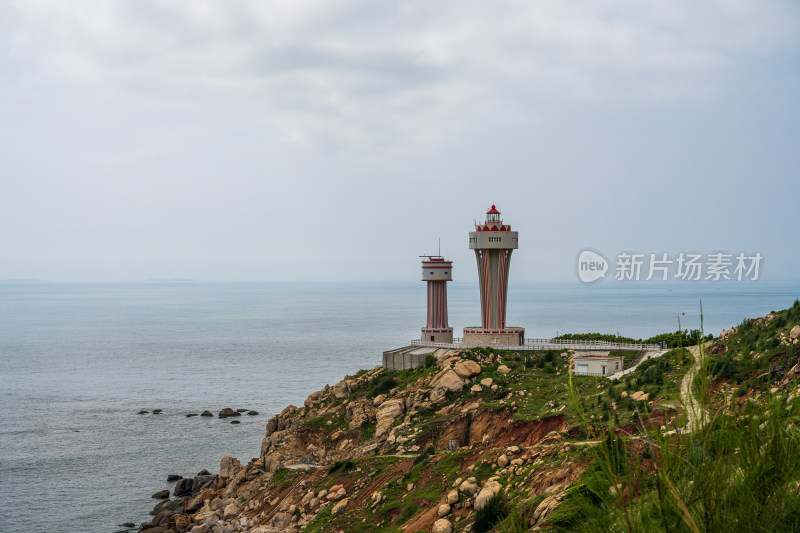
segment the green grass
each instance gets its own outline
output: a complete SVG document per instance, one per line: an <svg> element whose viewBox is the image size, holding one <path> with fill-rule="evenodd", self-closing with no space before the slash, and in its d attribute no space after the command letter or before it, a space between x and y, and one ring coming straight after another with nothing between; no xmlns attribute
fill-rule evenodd
<svg viewBox="0 0 800 533"><path fill-rule="evenodd" d="M800 529L800 398L789 402L784 394L764 391L757 401L737 402L732 394L713 392L707 368L715 362L701 349L701 366L696 382L702 407L711 411L710 421L693 433L665 437L658 431L646 432L646 454L630 451L640 443L607 430L605 442L595 448L593 461L579 482L570 488L564 502L547 520L550 531L664 531L668 532L755 531L795 531ZM769 337L792 325L788 319L776 324L750 322L727 341L727 346L770 346ZM624 497L608 489L619 484L623 489ZM800 317L800 305L796 303L790 315ZM753 379L751 368L743 379ZM573 390L573 399L581 397Z"/></svg>

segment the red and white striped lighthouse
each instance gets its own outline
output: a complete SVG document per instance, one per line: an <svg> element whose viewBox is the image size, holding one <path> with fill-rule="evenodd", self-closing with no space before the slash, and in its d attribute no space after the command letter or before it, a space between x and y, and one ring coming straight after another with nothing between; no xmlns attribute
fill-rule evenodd
<svg viewBox="0 0 800 533"><path fill-rule="evenodd" d="M469 346L500 345L524 345L524 328L506 326L506 315L509 269L512 251L518 248L518 232L512 231L510 226L503 223L499 211L493 204L486 214L486 221L482 224L475 223L475 231L469 233L469 248L475 250L479 279L482 323L480 327L464 328L464 345Z"/></svg>
<svg viewBox="0 0 800 533"><path fill-rule="evenodd" d="M422 267L422 281L427 282L427 322L426 327L422 328L422 340L428 342L453 343L453 329L448 326L447 295L447 282L452 281L452 261L446 261L442 256L423 256Z"/></svg>

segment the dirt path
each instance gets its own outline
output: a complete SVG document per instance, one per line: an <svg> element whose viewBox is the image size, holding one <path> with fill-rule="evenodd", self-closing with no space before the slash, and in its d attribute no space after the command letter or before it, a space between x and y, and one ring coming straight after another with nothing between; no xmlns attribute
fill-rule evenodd
<svg viewBox="0 0 800 533"><path fill-rule="evenodd" d="M708 421L708 413L702 410L700 403L694 395L692 386L700 365L700 345L688 347L688 349L694 358L695 362L685 375L682 380L680 388L680 395L682 403L686 412L687 422L683 428L679 428L677 432L684 433L690 433L704 424ZM675 434L677 430L671 430L665 434L668 435Z"/></svg>

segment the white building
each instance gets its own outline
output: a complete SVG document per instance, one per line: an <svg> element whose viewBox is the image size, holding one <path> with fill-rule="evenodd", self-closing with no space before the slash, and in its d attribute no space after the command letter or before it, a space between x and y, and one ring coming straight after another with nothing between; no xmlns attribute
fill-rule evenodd
<svg viewBox="0 0 800 533"><path fill-rule="evenodd" d="M588 352L582 353L576 352L574 356L574 368L573 373L576 375L605 376L617 373L624 369L624 361L622 356L610 356L608 352Z"/></svg>

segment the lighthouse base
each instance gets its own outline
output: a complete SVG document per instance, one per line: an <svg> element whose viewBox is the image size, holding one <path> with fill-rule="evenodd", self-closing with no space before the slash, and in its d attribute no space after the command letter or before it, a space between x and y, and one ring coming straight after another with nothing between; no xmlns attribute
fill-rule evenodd
<svg viewBox="0 0 800 533"><path fill-rule="evenodd" d="M425 342L442 343L446 343L448 344L453 343L453 328L422 328L421 340Z"/></svg>
<svg viewBox="0 0 800 533"><path fill-rule="evenodd" d="M524 344L524 328L518 327L506 327L500 330L490 330L478 327L464 328L463 333L463 344L465 347L470 346L519 346Z"/></svg>

